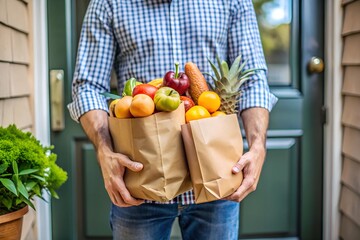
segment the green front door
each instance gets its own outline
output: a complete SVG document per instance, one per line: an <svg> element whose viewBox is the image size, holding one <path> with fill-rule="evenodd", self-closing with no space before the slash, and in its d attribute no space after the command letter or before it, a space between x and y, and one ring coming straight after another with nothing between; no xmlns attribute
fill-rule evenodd
<svg viewBox="0 0 360 240"><path fill-rule="evenodd" d="M323 74L308 72L308 63L313 56L323 57L324 1L298 0L254 0L265 53L269 69L269 82L272 91L280 100L271 114L267 144L268 152L262 175L257 190L242 202L240 213L240 238L322 239L322 163L323 131L324 113L322 109L323 101ZM52 223L53 239L110 239L109 212L110 202L105 191L93 148L81 129L80 125L71 120L68 112L65 108L65 129L61 131L52 131L51 139L59 158L58 162L69 172L69 180L59 192L61 199L52 201ZM65 104L71 102L71 83L75 60L78 36L82 18L89 0L48 0L49 70L63 69L65 73Z"/></svg>

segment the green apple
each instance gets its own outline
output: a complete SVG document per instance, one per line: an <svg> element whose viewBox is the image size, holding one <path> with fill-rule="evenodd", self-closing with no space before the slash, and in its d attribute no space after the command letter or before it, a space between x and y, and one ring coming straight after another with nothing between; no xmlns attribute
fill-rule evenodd
<svg viewBox="0 0 360 240"><path fill-rule="evenodd" d="M180 100L180 96L178 92L172 88L168 87L162 87L157 90L155 94L154 101L156 108L159 111L172 111L177 109L181 102Z"/></svg>

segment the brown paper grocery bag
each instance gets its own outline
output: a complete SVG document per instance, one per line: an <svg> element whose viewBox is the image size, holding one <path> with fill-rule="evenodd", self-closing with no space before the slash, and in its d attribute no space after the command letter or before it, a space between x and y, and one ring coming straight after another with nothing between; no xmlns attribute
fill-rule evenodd
<svg viewBox="0 0 360 240"><path fill-rule="evenodd" d="M186 152L188 164L194 191L196 203L208 202L220 199L228 196L236 191L240 185L243 179L242 173L232 174L232 168L240 158L243 152L243 142L237 117L234 113L230 115L214 117L191 121L187 124L182 125L182 134Z"/></svg>
<svg viewBox="0 0 360 240"><path fill-rule="evenodd" d="M132 196L137 198L158 201L167 201L173 199L178 195L191 189L192 188L181 135L181 125L185 123L184 106L182 103L177 110L170 112L159 112L147 117L141 118L120 119L109 116L109 126L114 145L115 151L126 155L134 161L141 162L144 166L140 172L134 172L127 169L124 176L125 183Z"/></svg>

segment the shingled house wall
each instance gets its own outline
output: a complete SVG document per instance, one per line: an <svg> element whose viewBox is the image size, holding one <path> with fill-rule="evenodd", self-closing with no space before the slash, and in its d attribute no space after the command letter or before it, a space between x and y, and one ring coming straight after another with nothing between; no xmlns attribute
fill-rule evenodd
<svg viewBox="0 0 360 240"><path fill-rule="evenodd" d="M33 131L34 114L33 109L33 55L32 51L33 47L32 42L32 0L0 0L0 126L7 126L14 123L20 128L26 131ZM22 239L36 239L36 216L33 210L30 209L29 213L24 218Z"/></svg>

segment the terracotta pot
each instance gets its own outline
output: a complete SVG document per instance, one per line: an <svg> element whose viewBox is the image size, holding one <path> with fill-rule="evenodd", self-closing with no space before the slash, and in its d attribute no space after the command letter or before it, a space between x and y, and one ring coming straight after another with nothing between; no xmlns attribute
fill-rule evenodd
<svg viewBox="0 0 360 240"><path fill-rule="evenodd" d="M0 215L0 240L20 240L21 236L22 226L23 217L28 211L28 206L25 207L17 211L9 213L4 215Z"/></svg>

